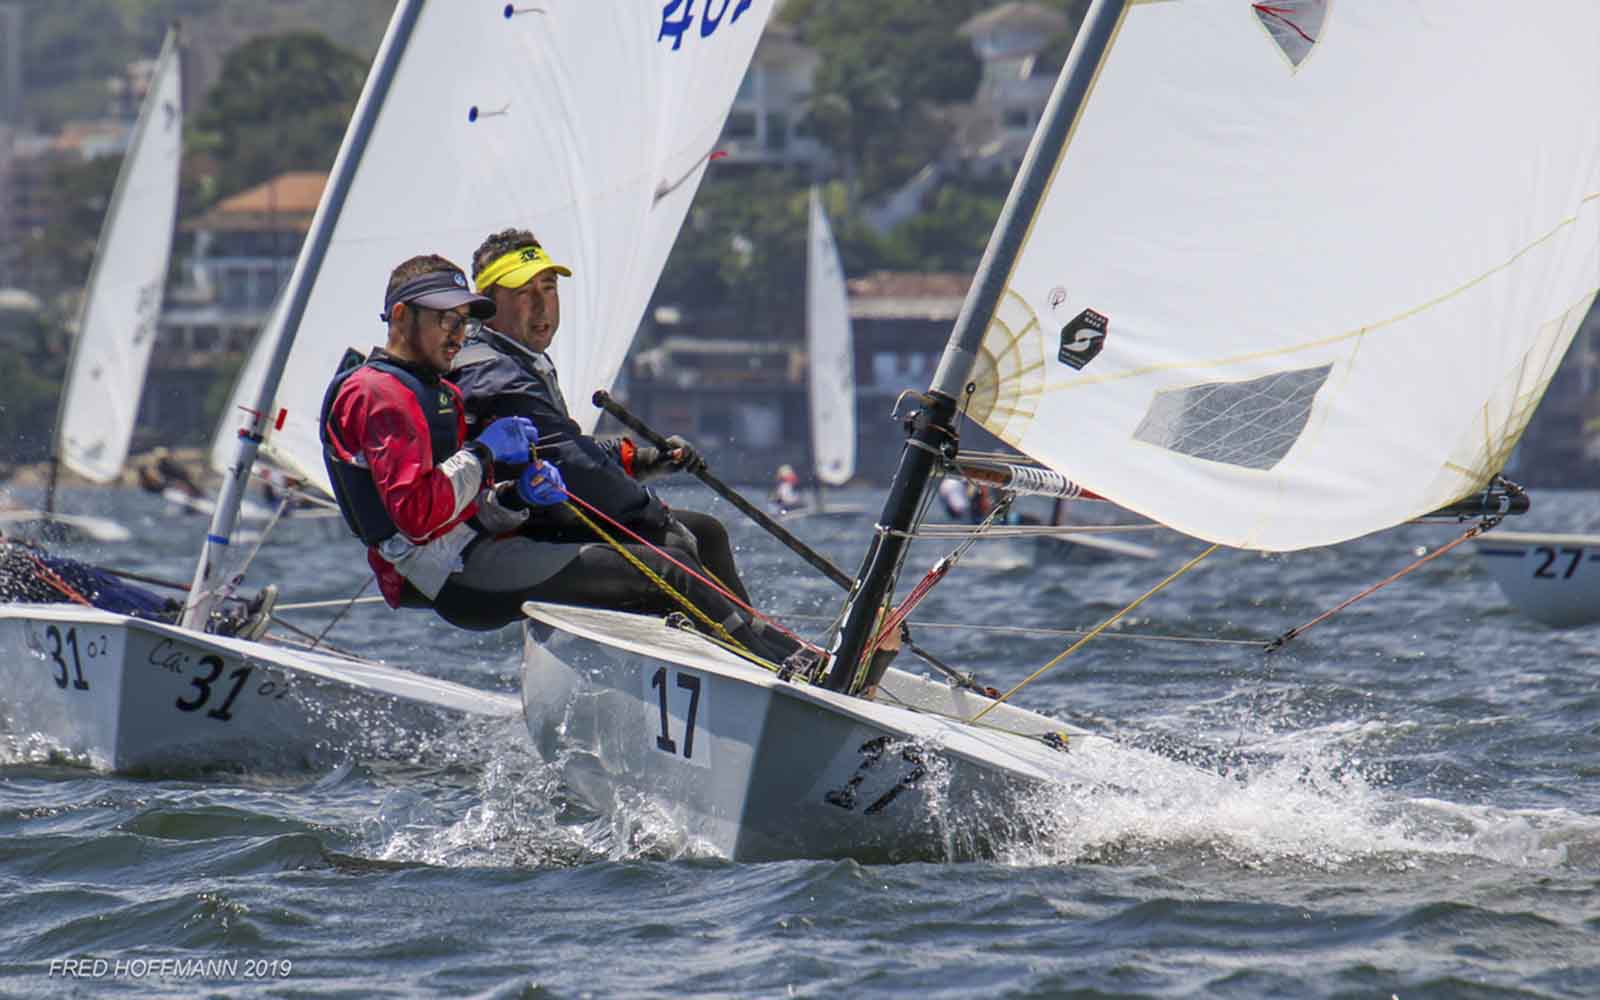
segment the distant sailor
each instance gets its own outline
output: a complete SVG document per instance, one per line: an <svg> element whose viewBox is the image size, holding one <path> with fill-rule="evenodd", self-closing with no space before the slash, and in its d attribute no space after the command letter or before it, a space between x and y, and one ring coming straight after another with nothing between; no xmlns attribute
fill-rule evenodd
<svg viewBox="0 0 1600 1000"><path fill-rule="evenodd" d="M782 464L776 472L773 488L769 494L769 501L779 513L786 513L797 509L803 505L799 487L799 476L791 465Z"/></svg>

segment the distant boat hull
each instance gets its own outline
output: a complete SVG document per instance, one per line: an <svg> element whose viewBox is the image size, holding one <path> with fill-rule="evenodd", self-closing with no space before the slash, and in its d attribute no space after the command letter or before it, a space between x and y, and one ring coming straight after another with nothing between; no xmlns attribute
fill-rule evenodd
<svg viewBox="0 0 1600 1000"><path fill-rule="evenodd" d="M1554 627L1573 627L1600 622L1600 535L1550 534L1492 531L1475 542L1480 561L1511 603L1523 614Z"/></svg>
<svg viewBox="0 0 1600 1000"><path fill-rule="evenodd" d="M806 519L852 519L867 516L872 513L866 506L857 504L842 504L823 507L805 506L782 511L774 516L781 522L788 522Z"/></svg>
<svg viewBox="0 0 1600 1000"><path fill-rule="evenodd" d="M324 764L348 752L379 749L432 732L450 720L470 716L512 718L518 713L515 699L386 667L182 629L74 605L12 605L0 606L0 716L13 753L83 764L99 771L145 774L215 770L292 770Z"/></svg>
<svg viewBox="0 0 1600 1000"><path fill-rule="evenodd" d="M601 813L664 816L689 845L740 861L848 857L863 861L974 857L1031 836L1030 811L1045 788L1106 787L1113 773L1129 775L1143 768L1183 772L1185 782L1219 779L1021 710L1001 705L978 727L960 722L991 702L984 697L892 669L884 680L882 700L870 701L787 681L652 617L528 603L523 675L524 712L532 741L543 757L562 764L567 787ZM1044 742L1046 733L1065 738L1058 749Z"/></svg>

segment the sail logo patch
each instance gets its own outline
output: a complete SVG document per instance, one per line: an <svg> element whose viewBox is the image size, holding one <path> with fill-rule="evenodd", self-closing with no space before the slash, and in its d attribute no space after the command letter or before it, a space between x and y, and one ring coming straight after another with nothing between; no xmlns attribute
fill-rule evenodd
<svg viewBox="0 0 1600 1000"><path fill-rule="evenodd" d="M1268 34L1281 50L1292 66L1298 68L1319 40L1325 22L1329 0L1264 0L1251 3L1251 8Z"/></svg>
<svg viewBox="0 0 1600 1000"><path fill-rule="evenodd" d="M1101 352L1108 334L1109 318L1091 309L1086 309L1061 329L1058 360L1076 370L1081 370Z"/></svg>

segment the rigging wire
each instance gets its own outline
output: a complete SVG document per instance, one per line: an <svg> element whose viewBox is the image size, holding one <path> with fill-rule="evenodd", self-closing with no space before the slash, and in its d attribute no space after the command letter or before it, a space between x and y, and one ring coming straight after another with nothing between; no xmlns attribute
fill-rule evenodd
<svg viewBox="0 0 1600 1000"><path fill-rule="evenodd" d="M362 586L327 623L312 641L311 648L315 649L322 643L328 633L348 612L362 596L376 578L369 573ZM280 621L275 615L271 619L276 623Z"/></svg>
<svg viewBox="0 0 1600 1000"><path fill-rule="evenodd" d="M976 722L998 705L1005 702L1021 689L1068 657L1168 585L1187 573L1221 547L1217 544L1213 544L1126 606L1103 622L1060 654L1018 683L974 716L971 721Z"/></svg>
<svg viewBox="0 0 1600 1000"><path fill-rule="evenodd" d="M1053 637L1083 636L1090 633L1090 629L1053 628L1029 626L1014 626L951 622L936 622L923 619L908 619L907 623L920 629L953 630ZM1133 633L1112 631L1104 634L1102 638L1232 646L1259 647L1269 640L1260 638L1240 639L1148 633ZM799 621L827 621L829 616L793 614L786 617Z"/></svg>
<svg viewBox="0 0 1600 1000"><path fill-rule="evenodd" d="M1301 625L1289 629L1268 643L1262 651L1269 654L1276 651L1306 631L1380 589L1392 583L1467 541L1490 530L1501 522L1499 517L1490 517L1471 527L1459 537L1423 556L1382 580L1366 588Z"/></svg>

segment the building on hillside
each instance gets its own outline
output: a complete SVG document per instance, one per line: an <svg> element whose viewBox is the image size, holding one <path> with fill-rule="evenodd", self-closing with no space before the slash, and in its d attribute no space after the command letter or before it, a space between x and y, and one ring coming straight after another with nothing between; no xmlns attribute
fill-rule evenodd
<svg viewBox="0 0 1600 1000"><path fill-rule="evenodd" d="M205 354L246 352L288 279L328 177L325 173L289 172L217 203L208 213L179 224L192 241L192 251L183 265L180 282L168 290L157 346L158 364L207 364Z"/></svg>
<svg viewBox="0 0 1600 1000"><path fill-rule="evenodd" d="M664 433L684 433L708 454L720 477L737 482L767 484L780 463L804 470L810 463L807 361L803 343L752 339L737 334L737 325L710 315L683 320L671 309L658 309L640 338L655 345L630 354L620 395L629 407ZM856 386L857 480L881 486L891 479L904 441L903 413L893 413L903 392L928 388L971 280L968 274L876 272L848 281ZM963 432L967 446L991 451L1003 447L979 428L969 425Z"/></svg>
<svg viewBox="0 0 1600 1000"><path fill-rule="evenodd" d="M683 434L710 456L720 477L734 481L764 483L778 463L805 465L807 442L804 352L799 344L726 335L729 324L712 315L685 322L671 307L657 308L638 338L654 345L631 353L615 392L629 407L662 432Z"/></svg>
<svg viewBox="0 0 1600 1000"><path fill-rule="evenodd" d="M131 137L132 121L113 120L68 122L59 133L49 134L9 129L0 124L0 283L37 289L48 282L42 281L21 251L27 240L41 235L67 210L56 193L52 179L61 165L85 162L105 156L122 156ZM57 261L38 262L53 270ZM108 204L112 192L104 192Z"/></svg>
<svg viewBox="0 0 1600 1000"><path fill-rule="evenodd" d="M219 380L229 381L228 371L239 365L266 320L280 290L286 285L327 178L320 172L292 172L221 201L204 215L181 223L179 229L190 238L192 250L181 266L180 279L168 287L138 421L141 447L156 444L172 446L204 443L212 432L206 403L214 402Z"/></svg>
<svg viewBox="0 0 1600 1000"><path fill-rule="evenodd" d="M729 155L729 165L799 167L815 173L828 162L828 151L804 126L819 55L800 42L795 29L783 22L771 22L758 44L726 122L718 148Z"/></svg>
<svg viewBox="0 0 1600 1000"><path fill-rule="evenodd" d="M1057 39L1076 27L1065 15L1036 3L1006 2L968 20L958 31L970 41L983 69L980 82L971 106L954 110L957 131L954 151L964 170L976 176L1011 176L1016 173L1052 90L1060 68L1039 58Z"/></svg>

